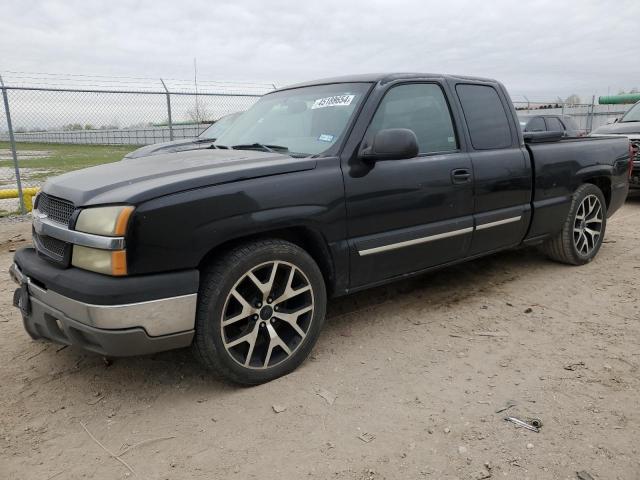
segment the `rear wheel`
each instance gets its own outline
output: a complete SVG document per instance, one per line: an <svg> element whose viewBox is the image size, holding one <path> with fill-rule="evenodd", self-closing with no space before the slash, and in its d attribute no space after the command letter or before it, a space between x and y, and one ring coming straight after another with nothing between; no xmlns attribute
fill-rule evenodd
<svg viewBox="0 0 640 480"><path fill-rule="evenodd" d="M286 374L296 368L309 354L318 337L324 320L326 305L326 291L322 274L313 259L298 246L282 240L263 240L240 246L216 261L206 270L201 286L194 344L195 353L204 365L217 371L235 382L249 385L262 383Z"/></svg>
<svg viewBox="0 0 640 480"><path fill-rule="evenodd" d="M606 202L601 190L593 184L584 184L577 189L573 196L572 202L569 213L561 231L554 237L546 241L541 248L551 259L564 263L575 265L581 265L590 262L597 254L602 244L606 227Z"/></svg>

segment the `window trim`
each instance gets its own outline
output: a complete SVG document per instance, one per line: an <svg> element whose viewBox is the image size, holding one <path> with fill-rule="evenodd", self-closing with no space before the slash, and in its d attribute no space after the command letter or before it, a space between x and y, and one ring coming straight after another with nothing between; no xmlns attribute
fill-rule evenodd
<svg viewBox="0 0 640 480"><path fill-rule="evenodd" d="M440 156L450 154L459 153L463 151L461 147L461 137L457 123L456 118L453 113L451 103L444 85L440 82L435 80L411 80L407 81L401 81L390 85L382 94L377 102L364 132L363 141L369 141L369 130L377 112L388 93L393 89L397 87L411 85L436 85L440 90L446 103L454 133L456 142L456 149L433 152L419 152L417 156L411 158L417 158L435 156Z"/></svg>
<svg viewBox="0 0 640 480"><path fill-rule="evenodd" d="M511 124L515 121L512 113L505 108L505 99L502 93L501 89L496 88L496 84L476 82L466 82L458 82L453 85L453 89L460 107L462 118L465 124L465 128L468 134L470 150L482 152L484 151L503 150L516 148L517 144L514 140L514 125ZM487 87L493 89L500 101L500 104L507 120L507 124L509 128L509 134L510 142L507 146L488 148L477 148L473 143L471 132L465 113L463 104L458 91L458 86L474 86Z"/></svg>

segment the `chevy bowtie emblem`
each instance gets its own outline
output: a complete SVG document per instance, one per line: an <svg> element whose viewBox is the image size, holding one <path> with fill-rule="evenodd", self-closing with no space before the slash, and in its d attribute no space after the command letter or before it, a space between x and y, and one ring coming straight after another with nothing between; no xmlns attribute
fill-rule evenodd
<svg viewBox="0 0 640 480"><path fill-rule="evenodd" d="M35 211L33 220L32 224L34 229L36 233L41 234L42 232L42 225L44 224L41 222L49 216L47 214Z"/></svg>

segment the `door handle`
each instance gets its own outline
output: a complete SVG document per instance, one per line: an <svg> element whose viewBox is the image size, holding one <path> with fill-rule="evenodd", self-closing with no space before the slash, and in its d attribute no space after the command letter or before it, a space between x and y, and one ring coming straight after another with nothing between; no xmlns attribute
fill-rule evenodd
<svg viewBox="0 0 640 480"><path fill-rule="evenodd" d="M468 183L471 179L472 175L469 169L463 168L458 168L460 169L455 169L451 171L451 177L452 183L457 184Z"/></svg>

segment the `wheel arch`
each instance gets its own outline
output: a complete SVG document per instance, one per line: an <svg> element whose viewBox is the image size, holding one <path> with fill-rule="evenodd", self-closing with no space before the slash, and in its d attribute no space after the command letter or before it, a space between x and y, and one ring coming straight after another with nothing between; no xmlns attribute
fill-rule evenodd
<svg viewBox="0 0 640 480"><path fill-rule="evenodd" d="M583 184L592 184L598 187L602 192L605 198L606 205L608 209L611 202L611 196L612 192L611 187L611 180L608 176L600 175L595 176L590 176L583 179Z"/></svg>
<svg viewBox="0 0 640 480"><path fill-rule="evenodd" d="M336 281L334 260L325 238L322 233L308 226L299 225L283 228L278 228L245 235L239 235L228 239L208 250L197 265L200 271L217 256L221 255L240 244L266 239L278 239L291 242L307 252L317 264L321 271L329 295L334 292Z"/></svg>

